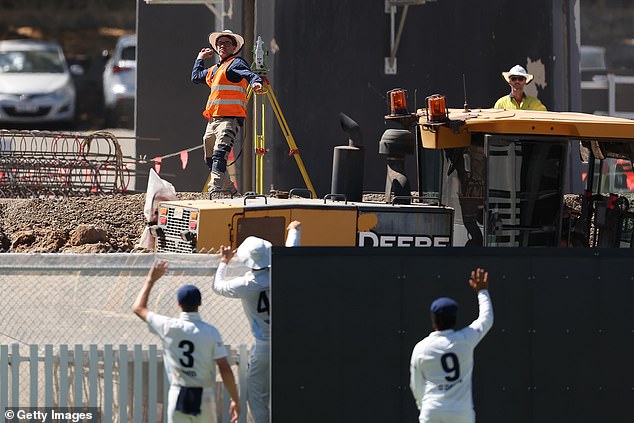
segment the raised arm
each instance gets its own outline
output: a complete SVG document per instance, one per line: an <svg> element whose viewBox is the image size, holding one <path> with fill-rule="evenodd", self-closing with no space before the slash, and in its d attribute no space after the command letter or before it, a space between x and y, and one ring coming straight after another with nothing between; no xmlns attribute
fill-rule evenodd
<svg viewBox="0 0 634 423"><path fill-rule="evenodd" d="M219 265L212 282L212 290L217 294L231 298L241 298L244 294L249 281L243 276L227 279L226 276L227 268L229 263L235 254L235 250L232 250L230 246L221 246L220 249L221 257Z"/></svg>
<svg viewBox="0 0 634 423"><path fill-rule="evenodd" d="M287 227L288 232L285 246L288 247L300 246L301 225L301 221L293 220Z"/></svg>
<svg viewBox="0 0 634 423"><path fill-rule="evenodd" d="M191 79L193 83L198 84L206 84L206 78L208 70L206 69L204 64L204 60L210 57L214 54L213 50L209 48L204 48L200 50L197 56L193 66Z"/></svg>
<svg viewBox="0 0 634 423"><path fill-rule="evenodd" d="M479 315L477 319L468 326L480 333L480 339L489 331L493 324L494 319L492 305L488 289L488 272L481 268L471 271L471 277L469 280L469 284L473 290L477 292L479 307Z"/></svg>
<svg viewBox="0 0 634 423"><path fill-rule="evenodd" d="M477 292L484 289L488 289L488 272L484 269L478 268L471 272L471 276L468 282L472 289Z"/></svg>
<svg viewBox="0 0 634 423"><path fill-rule="evenodd" d="M152 265L148 273L144 283L132 307L132 311L140 318L146 322L149 311L147 307L149 296L155 282L163 276L168 270L168 262L165 260L156 260Z"/></svg>

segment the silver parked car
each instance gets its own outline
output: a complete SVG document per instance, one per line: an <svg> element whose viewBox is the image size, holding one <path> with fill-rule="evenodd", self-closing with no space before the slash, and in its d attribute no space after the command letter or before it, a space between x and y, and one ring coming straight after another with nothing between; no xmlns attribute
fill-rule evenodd
<svg viewBox="0 0 634 423"><path fill-rule="evenodd" d="M79 64L69 68L61 46L57 43L35 40L0 40L0 124L7 123L23 124L62 123L70 126L75 122L76 100L76 92L71 73L79 75L84 72Z"/></svg>
<svg viewBox="0 0 634 423"><path fill-rule="evenodd" d="M134 110L134 105L136 90L136 48L137 42L136 35L127 35L119 37L113 53L107 60L103 74L103 84L104 108L107 127L118 126L122 124L126 126L133 126Z"/></svg>

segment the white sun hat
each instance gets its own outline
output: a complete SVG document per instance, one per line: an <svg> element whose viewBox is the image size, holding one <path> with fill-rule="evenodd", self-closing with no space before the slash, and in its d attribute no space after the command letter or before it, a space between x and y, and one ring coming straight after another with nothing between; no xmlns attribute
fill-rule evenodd
<svg viewBox="0 0 634 423"><path fill-rule="evenodd" d="M223 37L229 37L235 40L237 45L236 49L236 53L240 51L244 44L244 39L240 34L234 33L230 30L224 30L219 32L213 32L209 34L209 42L211 46L215 51L216 47L216 43L218 38Z"/></svg>
<svg viewBox="0 0 634 423"><path fill-rule="evenodd" d="M269 241L253 236L249 236L241 243L236 252L237 257L248 267L255 270L270 267L270 253L272 245Z"/></svg>
<svg viewBox="0 0 634 423"><path fill-rule="evenodd" d="M509 82L511 76L518 76L525 77L526 79L526 84L530 83L533 79L535 77L531 74L527 73L526 69L523 67L519 65L515 65L507 72L502 72L502 75L507 82Z"/></svg>

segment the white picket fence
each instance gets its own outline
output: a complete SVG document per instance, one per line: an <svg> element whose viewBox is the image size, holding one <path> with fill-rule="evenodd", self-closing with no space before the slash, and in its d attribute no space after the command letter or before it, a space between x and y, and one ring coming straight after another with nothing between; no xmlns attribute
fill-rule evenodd
<svg viewBox="0 0 634 423"><path fill-rule="evenodd" d="M163 405L167 403L168 383L163 369L162 352L153 344L143 349L143 345L119 345L117 350L113 345L104 345L102 349L97 345L60 345L28 345L28 352L18 344L0 345L0 411L7 407L98 408L101 412L101 422L167 422ZM239 391L242 413L239 423L247 423L246 386L246 369L248 354L246 346L242 345L236 351L232 351L231 361ZM218 423L230 422L229 407L230 398L221 381L217 381L217 397ZM0 423L6 422L3 411L0 415Z"/></svg>

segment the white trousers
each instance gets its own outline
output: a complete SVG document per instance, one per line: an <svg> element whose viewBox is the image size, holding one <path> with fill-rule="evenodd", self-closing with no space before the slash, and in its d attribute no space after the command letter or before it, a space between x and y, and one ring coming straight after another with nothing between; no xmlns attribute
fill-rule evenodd
<svg viewBox="0 0 634 423"><path fill-rule="evenodd" d="M429 410L422 410L419 417L419 423L475 423L475 411L471 410L456 412L458 411Z"/></svg>
<svg viewBox="0 0 634 423"><path fill-rule="evenodd" d="M266 342L257 341L250 355L247 374L247 399L249 407L254 423L269 423L270 387L270 344Z"/></svg>
<svg viewBox="0 0 634 423"><path fill-rule="evenodd" d="M180 388L177 386L170 386L168 397L168 404L167 415L168 423L208 423L216 420L217 418L215 404L215 399L214 390L210 388L204 388L201 403L201 414L197 416L188 415L175 410Z"/></svg>

